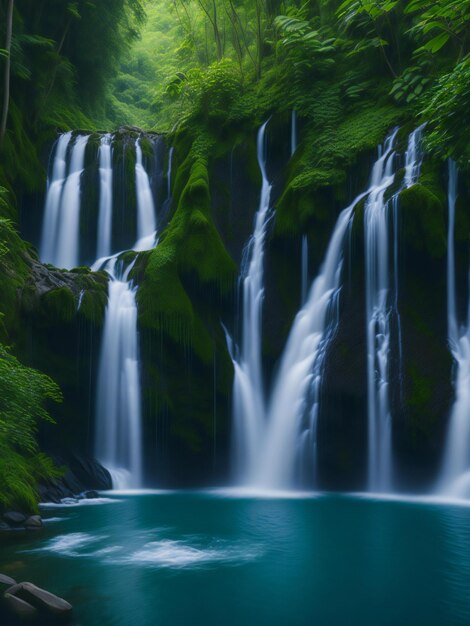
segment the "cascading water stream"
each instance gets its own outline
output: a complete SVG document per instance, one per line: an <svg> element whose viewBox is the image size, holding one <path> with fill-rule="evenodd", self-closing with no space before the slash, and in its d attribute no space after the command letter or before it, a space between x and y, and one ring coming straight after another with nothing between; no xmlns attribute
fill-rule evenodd
<svg viewBox="0 0 470 626"><path fill-rule="evenodd" d="M363 193L339 215L320 273L313 283L306 303L297 315L285 347L269 404L266 431L262 441L258 464L251 478L253 485L273 489L289 488L293 487L296 463L303 449L302 440L309 439L315 454L316 419L323 357L327 346L336 329L336 305L339 294L343 256L343 244L356 205L367 193ZM312 384L314 397L308 427L302 433L302 420L307 410L307 396Z"/></svg>
<svg viewBox="0 0 470 626"><path fill-rule="evenodd" d="M96 457L111 471L114 488L134 488L142 486L141 386L138 343L136 289L128 279L132 265L123 271L119 260L120 252L111 257L100 259L94 264L93 269L105 269L111 277L100 357L96 413ZM156 245L157 225L154 201L149 178L143 164L142 151L139 138L136 142L136 182L138 239L133 247L135 251L149 250ZM108 179L110 186L113 179Z"/></svg>
<svg viewBox="0 0 470 626"><path fill-rule="evenodd" d="M394 167L395 155L393 148L398 129L387 140L380 157L373 169L371 183L372 192L366 201L364 219L365 233L366 277L367 363L368 415L368 427L369 489L381 491L389 489L391 476L391 420L388 387L389 383L388 359L390 347L389 271L388 250L389 241L388 218L388 204L385 200L385 193L395 181Z"/></svg>
<svg viewBox="0 0 470 626"><path fill-rule="evenodd" d="M295 110L293 110L291 116L291 156L292 158L297 149L297 114Z"/></svg>
<svg viewBox="0 0 470 626"><path fill-rule="evenodd" d="M457 194L458 174L456 164L450 160L449 165L449 178L448 199L449 221L447 269L448 297L448 338L451 351L456 363L455 400L451 413L439 490L447 495L469 498L470 494L470 296L465 324L459 325L456 300L455 239L455 218Z"/></svg>
<svg viewBox="0 0 470 626"><path fill-rule="evenodd" d="M304 305L306 301L308 293L308 253L308 239L305 234L302 238L301 263L301 305Z"/></svg>
<svg viewBox="0 0 470 626"><path fill-rule="evenodd" d="M108 134L102 136L100 143L99 154L100 197L99 204L97 247L97 251L96 258L110 257L111 251L112 218L113 196L113 177L112 154L112 135Z"/></svg>
<svg viewBox="0 0 470 626"><path fill-rule="evenodd" d="M60 205L63 188L66 179L67 163L67 153L70 142L72 138L72 132L68 132L60 136L56 143L54 153L52 174L48 182L40 248L40 257L46 263L53 263L55 260L56 242L59 226Z"/></svg>
<svg viewBox="0 0 470 626"><path fill-rule="evenodd" d="M132 265L124 271L120 268L121 263L114 258L108 264L106 268L111 277L101 350L98 379L96 432L95 436L97 457L112 474L114 488L134 488L142 486L141 390L137 322L136 288L127 280Z"/></svg>
<svg viewBox="0 0 470 626"><path fill-rule="evenodd" d="M134 247L135 251L144 251L154 247L157 227L154 202L149 177L143 165L143 157L140 139L136 140L136 185L137 207L137 241Z"/></svg>
<svg viewBox="0 0 470 626"><path fill-rule="evenodd" d="M77 135L71 150L70 163L65 181L61 176L65 172L66 166L65 162L71 133L59 137L53 170L53 177L47 193L41 250L43 260L62 268L71 269L79 265L79 230L81 199L81 176L84 170L85 152L89 135Z"/></svg>
<svg viewBox="0 0 470 626"><path fill-rule="evenodd" d="M266 122L259 130L257 142L258 161L262 176L262 187L259 208L256 214L254 232L245 250L242 271L243 310L241 351L234 350L231 340L227 336L235 371L233 391L234 441L236 461L236 473L242 482L247 480L256 464L260 440L263 432L265 416L265 406L261 357L262 323L262 307L264 295L264 254L266 234L270 213L271 184L268 180L266 170Z"/></svg>
<svg viewBox="0 0 470 626"><path fill-rule="evenodd" d="M399 231L398 222L399 194L416 183L419 178L423 156L422 149L423 125L410 134L405 159L405 176L402 184L389 201L385 199L386 193L395 182L395 157L394 146L397 130L387 139L381 156L374 167L371 184L373 190L366 201L364 221L365 230L366 280L367 358L368 420L368 486L371 491L390 491L392 480L392 423L389 392L389 358L392 347L391 334L391 318L395 316L397 328L399 361L399 377L401 385L401 322L398 307L399 274L398 261L398 243ZM393 258L394 282L391 286L389 278L391 270L389 259L389 205L393 208L394 239L393 244Z"/></svg>
<svg viewBox="0 0 470 626"><path fill-rule="evenodd" d="M356 205L365 198L366 252L368 256L368 346L371 363L379 362L381 375L384 380L388 369L388 348L390 344L389 318L391 305L388 301L388 214L385 194L395 180L394 166L395 162L394 144L398 130L394 130L387 139L372 170L370 187L362 193L340 214L331 238L323 265L308 294L290 332L266 408L256 410L256 391L246 363L241 359L234 359L235 372L234 395L234 422L239 453L237 457L238 473L248 485L258 488L277 489L293 488L299 475L314 481L317 461L317 428L324 364L330 343L336 332L339 320L339 302L343 261L343 250ZM374 462L372 476L387 474L390 468L390 434L382 429L377 437L376 411L369 414L369 426L372 440L370 457ZM422 156L418 129L410 138L405 171L412 172L400 190L415 183L418 178ZM383 413L388 416L388 399L381 379L376 396L376 379L374 369L369 379L369 391ZM250 309L244 308L243 325L244 337L255 337L245 332L256 319L250 315ZM307 247L304 239L302 249L302 286L307 272ZM256 342L248 345L260 347L260 334L256 334ZM263 293L263 285L259 282L257 293Z"/></svg>
<svg viewBox="0 0 470 626"><path fill-rule="evenodd" d="M92 265L93 270L106 270L110 276L108 305L106 311L100 357L96 404L95 452L98 459L112 471L114 488L140 487L142 482L141 393L137 320L136 287L127 280L133 265L124 268L120 258L122 251L112 255L113 198L113 135L101 135L98 156L99 194L99 205L97 223L97 261ZM89 135L78 135L72 140L72 132L60 136L55 147L52 171L47 190L41 247L41 259L68 269L80 263L79 250L81 178L85 163L85 152ZM135 141L136 158L135 175L136 197L137 241L133 247L135 251L149 250L156 245L157 223L155 205L149 177L144 166L141 139ZM78 311L82 305L84 294L83 289L78 298ZM157 150L152 152L158 166ZM171 174L171 155L168 168Z"/></svg>

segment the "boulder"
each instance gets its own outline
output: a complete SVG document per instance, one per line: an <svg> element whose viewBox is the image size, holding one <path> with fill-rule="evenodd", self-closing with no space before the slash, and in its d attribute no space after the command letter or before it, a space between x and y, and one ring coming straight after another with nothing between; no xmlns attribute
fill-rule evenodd
<svg viewBox="0 0 470 626"><path fill-rule="evenodd" d="M26 520L26 516L20 512L12 511L8 511L3 514L3 520L10 525L17 526L23 525Z"/></svg>
<svg viewBox="0 0 470 626"><path fill-rule="evenodd" d="M65 600L29 582L23 582L8 589L6 594L17 597L26 603L43 612L60 617L68 617L72 610L72 605Z"/></svg>
<svg viewBox="0 0 470 626"><path fill-rule="evenodd" d="M0 532L5 531L10 531L11 529L10 525L5 522L0 520Z"/></svg>
<svg viewBox="0 0 470 626"><path fill-rule="evenodd" d="M17 584L17 582L12 578L4 574L0 573L0 591L4 588L8 588Z"/></svg>
<svg viewBox="0 0 470 626"><path fill-rule="evenodd" d="M28 517L27 520L26 519L25 524L26 529L31 530L35 530L40 529L43 527L43 523L42 519L40 515L35 515Z"/></svg>
<svg viewBox="0 0 470 626"><path fill-rule="evenodd" d="M95 499L99 497L99 496L98 492L94 490L92 490L84 492L80 495L82 495L84 499Z"/></svg>
<svg viewBox="0 0 470 626"><path fill-rule="evenodd" d="M3 595L3 603L7 611L10 615L21 623L27 623L35 620L38 614L37 609L26 601L8 592Z"/></svg>

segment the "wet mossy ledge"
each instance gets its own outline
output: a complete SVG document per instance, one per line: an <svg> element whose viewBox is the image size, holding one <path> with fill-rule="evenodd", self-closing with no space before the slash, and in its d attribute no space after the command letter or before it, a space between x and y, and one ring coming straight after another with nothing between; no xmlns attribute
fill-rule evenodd
<svg viewBox="0 0 470 626"><path fill-rule="evenodd" d="M188 179L177 202L177 208L157 247L140 258L131 275L141 276L137 298L139 309L139 322L143 328L166 331L176 342L188 342L193 345L197 355L206 362L209 357L206 343L212 344L202 323L198 318L184 285L188 280L211 299L224 299L232 293L237 273L236 265L228 253L212 220L207 161L199 156L189 167L183 163L183 170L189 169Z"/></svg>

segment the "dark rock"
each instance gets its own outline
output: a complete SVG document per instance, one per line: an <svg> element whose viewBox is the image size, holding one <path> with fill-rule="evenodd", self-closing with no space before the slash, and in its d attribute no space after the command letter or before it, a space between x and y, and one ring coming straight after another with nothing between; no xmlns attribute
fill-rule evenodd
<svg viewBox="0 0 470 626"><path fill-rule="evenodd" d="M50 502L59 503L68 498L96 498L98 490L107 490L112 489L112 480L109 472L94 459L75 455L70 456L66 458L62 458L53 455L53 459L56 465L61 466L69 466L63 478L49 480L48 483L40 485L39 490L40 497L42 502Z"/></svg>
<svg viewBox="0 0 470 626"><path fill-rule="evenodd" d="M0 532L8 531L12 530L11 529L10 525L5 522L1 521L0 522Z"/></svg>
<svg viewBox="0 0 470 626"><path fill-rule="evenodd" d="M14 579L4 574L0 573L0 589L3 587L10 587L16 585L17 583Z"/></svg>
<svg viewBox="0 0 470 626"><path fill-rule="evenodd" d="M82 496L83 494L84 499L95 499L99 497L99 496L98 492L94 490L90 490L90 491L83 492Z"/></svg>
<svg viewBox="0 0 470 626"><path fill-rule="evenodd" d="M72 610L72 605L65 600L29 582L23 582L8 589L7 594L20 599L43 612L46 612L53 615L67 617Z"/></svg>
<svg viewBox="0 0 470 626"><path fill-rule="evenodd" d="M3 595L3 603L9 614L21 623L26 623L34 621L38 614L37 609L26 601L8 592Z"/></svg>
<svg viewBox="0 0 470 626"><path fill-rule="evenodd" d="M33 515L28 518L25 523L25 527L28 529L35 529L33 530L39 529L43 527L43 522L41 516L37 515Z"/></svg>
<svg viewBox="0 0 470 626"><path fill-rule="evenodd" d="M9 524L14 526L18 526L22 525L26 521L26 517L24 514L14 511L9 511L3 514L3 516L4 521L5 521Z"/></svg>

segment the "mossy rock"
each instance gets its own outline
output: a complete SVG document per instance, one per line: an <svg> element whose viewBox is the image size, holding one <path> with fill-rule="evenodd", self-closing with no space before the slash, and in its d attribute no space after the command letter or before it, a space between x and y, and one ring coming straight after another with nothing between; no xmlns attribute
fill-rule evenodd
<svg viewBox="0 0 470 626"><path fill-rule="evenodd" d="M198 355L205 361L209 357L210 336L202 323L195 314L192 302L183 281L196 282L201 288L212 289L222 295L230 292L236 276L235 264L228 254L212 221L207 166L205 160L199 159L192 165L189 178L180 198L177 209L169 225L163 234L159 245L145 257L146 263L142 281L137 294L139 309L139 320L142 327L157 330L165 330L177 342L191 342ZM142 272L140 260L136 268L136 272Z"/></svg>
<svg viewBox="0 0 470 626"><path fill-rule="evenodd" d="M60 287L44 294L41 299L46 315L52 319L61 322L70 322L75 316L77 309L77 305L75 296L71 289L64 287Z"/></svg>
<svg viewBox="0 0 470 626"><path fill-rule="evenodd" d="M420 182L405 190L399 195L400 208L405 225L405 238L418 251L424 251L434 258L441 258L446 254L447 246L447 234L445 216L445 207L440 197L427 185L424 178Z"/></svg>

